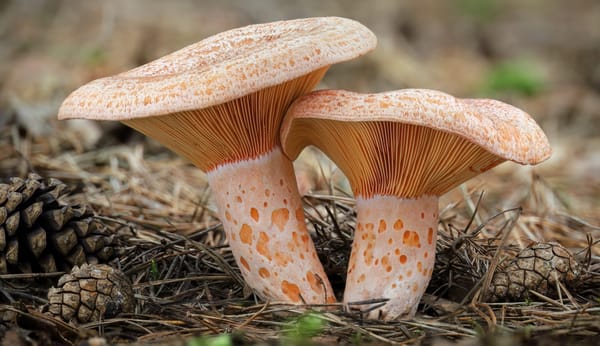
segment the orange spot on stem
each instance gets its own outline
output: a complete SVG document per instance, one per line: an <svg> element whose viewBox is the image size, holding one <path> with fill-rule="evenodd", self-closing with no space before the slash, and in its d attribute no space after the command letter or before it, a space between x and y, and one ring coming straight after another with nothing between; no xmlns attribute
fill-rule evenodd
<svg viewBox="0 0 600 346"><path fill-rule="evenodd" d="M281 286L281 290L291 301L296 303L301 301L300 300L300 290L298 286L285 280L283 280Z"/></svg>
<svg viewBox="0 0 600 346"><path fill-rule="evenodd" d="M323 288L316 276L312 272L308 271L306 275L306 278L311 287L313 291L320 294L323 290Z"/></svg>
<svg viewBox="0 0 600 346"><path fill-rule="evenodd" d="M421 247L420 240L418 233L413 231L407 230L406 230L403 235L403 244L410 246L417 247Z"/></svg>
<svg viewBox="0 0 600 346"><path fill-rule="evenodd" d="M252 245L252 228L247 224L243 224L239 232L239 234L241 242L250 245Z"/></svg>
<svg viewBox="0 0 600 346"><path fill-rule="evenodd" d="M387 266L389 263L389 258L387 255L382 257L381 262L382 266Z"/></svg>
<svg viewBox="0 0 600 346"><path fill-rule="evenodd" d="M272 223L278 227L280 231L284 230L285 226L289 219L289 210L286 208L279 208L281 209L277 209L272 212Z"/></svg>
<svg viewBox="0 0 600 346"><path fill-rule="evenodd" d="M397 231L401 230L404 226L403 221L401 219L397 219L394 224L393 226L394 230L398 230Z"/></svg>
<svg viewBox="0 0 600 346"><path fill-rule="evenodd" d="M240 262L243 267L247 269L246 270L250 271L250 267L248 263L244 257L242 257L244 256L240 257Z"/></svg>
<svg viewBox="0 0 600 346"><path fill-rule="evenodd" d="M301 207L296 209L295 214L296 220L299 222L304 222L304 216L303 207L302 209Z"/></svg>
<svg viewBox="0 0 600 346"><path fill-rule="evenodd" d="M286 265L290 262L292 262L292 260L291 256L285 253L280 252L276 252L274 255L274 259L277 265L284 266L288 266Z"/></svg>
<svg viewBox="0 0 600 346"><path fill-rule="evenodd" d="M250 212L251 216L254 220L256 222L260 221L259 220L259 213L257 209L255 208L251 208Z"/></svg>
<svg viewBox="0 0 600 346"><path fill-rule="evenodd" d="M296 232L292 232L292 238L296 246L300 246L300 242L298 238L298 233Z"/></svg>
<svg viewBox="0 0 600 346"><path fill-rule="evenodd" d="M310 237L306 234L304 234L301 236L301 240L302 242L305 246L306 247L308 246L309 238Z"/></svg>
<svg viewBox="0 0 600 346"><path fill-rule="evenodd" d="M399 259L399 260L401 264L405 264L407 261L407 256L405 255L401 255Z"/></svg>
<svg viewBox="0 0 600 346"><path fill-rule="evenodd" d="M262 267L259 269L259 273L260 277L264 278L268 278L270 277L270 273L266 268Z"/></svg>
<svg viewBox="0 0 600 346"><path fill-rule="evenodd" d="M264 257L265 257L269 260L271 260L271 257L268 242L269 244L269 239L268 235L264 232L260 232L256 247L257 252Z"/></svg>
<svg viewBox="0 0 600 346"><path fill-rule="evenodd" d="M387 227L386 223L383 219L381 220L380 220L378 229L378 233L381 233L385 232Z"/></svg>

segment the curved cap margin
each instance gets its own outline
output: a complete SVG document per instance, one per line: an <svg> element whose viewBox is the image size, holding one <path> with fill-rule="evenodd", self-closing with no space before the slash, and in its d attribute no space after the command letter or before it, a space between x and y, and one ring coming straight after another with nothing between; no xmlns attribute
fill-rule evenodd
<svg viewBox="0 0 600 346"><path fill-rule="evenodd" d="M404 89L395 91L372 94L364 94L341 90L323 90L312 92L301 97L290 107L281 128L282 144L287 155L295 158L302 148L292 148L286 144L294 134L290 132L293 122L298 119L321 119L348 122L382 121L397 122L423 126L458 135L478 145L501 158L523 164L537 164L549 158L552 151L547 138L543 131L531 116L518 108L496 100L488 99L460 99L439 91L424 89Z"/></svg>

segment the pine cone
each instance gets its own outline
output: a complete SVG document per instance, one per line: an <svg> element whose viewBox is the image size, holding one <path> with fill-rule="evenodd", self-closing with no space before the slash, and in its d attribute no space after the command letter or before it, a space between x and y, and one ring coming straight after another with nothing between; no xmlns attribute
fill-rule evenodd
<svg viewBox="0 0 600 346"><path fill-rule="evenodd" d="M557 281L569 287L576 287L582 280L583 271L580 265L570 252L558 243L549 243L535 243L520 251L517 256L495 272L489 290L489 301L515 301L527 298L529 290L533 290L546 296L553 298L557 297Z"/></svg>
<svg viewBox="0 0 600 346"><path fill-rule="evenodd" d="M48 293L49 307L48 312L54 316L62 319L67 322L73 322L84 323L98 321L102 318L112 318L121 313L133 312L134 300L132 285L121 271L104 264L85 264L80 267L75 266L70 273L64 275L58 280L57 288L51 287Z"/></svg>
<svg viewBox="0 0 600 346"><path fill-rule="evenodd" d="M59 270L68 270L74 265L107 261L114 257L115 250L113 246L114 237L100 221L94 218L92 210L84 205L69 205L59 202L59 198L67 193L67 185L56 179L44 179L36 174L30 174L27 179L11 178L8 184L0 184L0 273L52 272Z"/></svg>

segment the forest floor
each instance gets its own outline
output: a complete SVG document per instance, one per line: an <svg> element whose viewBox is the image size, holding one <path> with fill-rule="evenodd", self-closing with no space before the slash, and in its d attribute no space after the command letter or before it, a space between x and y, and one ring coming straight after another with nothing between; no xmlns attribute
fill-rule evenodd
<svg viewBox="0 0 600 346"><path fill-rule="evenodd" d="M125 252L110 263L124 272L134 285L135 312L96 322L81 324L68 323L44 313L49 287L56 286L60 272L46 277L0 274L0 315L0 334L5 345L76 344L100 335L109 343L205 345L254 344L354 344L571 345L596 344L600 329L600 58L600 4L596 1L476 1L436 2L382 1L346 3L342 1L250 2L229 0L164 2L132 0L127 2L15 1L0 2L0 183L35 172L44 177L60 179L72 189L64 203L87 203L116 236ZM69 92L90 80L124 71L228 28L280 19L332 15L355 18L378 34L379 48L359 59L332 67L318 88L340 88L370 92L404 88L433 88L461 97L492 97L527 110L546 132L553 149L553 157L534 168L505 163L441 197L437 255L432 281L413 320L388 322L366 320L336 304L324 312L317 307L268 304L255 297L244 283L225 239L204 174L188 162L120 124L79 121L59 122L56 118L57 108ZM337 296L341 295L356 216L350 191L342 174L319 152L307 150L295 164L302 183L307 220ZM537 243L563 245L578 263L577 277L541 293L531 286L522 300L493 302L486 298L493 277L522 250Z"/></svg>

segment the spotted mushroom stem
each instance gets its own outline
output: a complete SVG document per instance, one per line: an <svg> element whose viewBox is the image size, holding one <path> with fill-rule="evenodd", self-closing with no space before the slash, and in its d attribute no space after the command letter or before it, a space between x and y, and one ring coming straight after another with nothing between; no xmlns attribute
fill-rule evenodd
<svg viewBox="0 0 600 346"><path fill-rule="evenodd" d="M317 255L314 245L305 225L304 213L291 161L284 156L279 147L275 147L272 151L256 158L222 165L208 172L208 180L212 189L219 192L215 197L221 220L233 253L244 278L260 297L266 300L293 303L321 304L336 302L331 286Z"/></svg>
<svg viewBox="0 0 600 346"><path fill-rule="evenodd" d="M356 197L357 222L349 265L344 296L344 303L360 302L380 298L390 299L382 307L372 310L373 304L347 305L352 309L357 308L367 312L367 318L388 320L413 318L417 306L430 280L434 265L438 215L438 196L425 196L409 199L392 196L376 195L370 198Z"/></svg>

